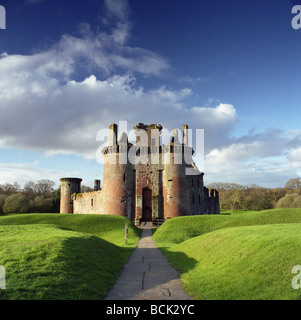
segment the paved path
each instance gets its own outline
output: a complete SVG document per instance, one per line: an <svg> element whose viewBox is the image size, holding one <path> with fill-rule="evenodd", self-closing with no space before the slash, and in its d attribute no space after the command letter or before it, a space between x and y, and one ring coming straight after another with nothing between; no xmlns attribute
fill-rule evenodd
<svg viewBox="0 0 301 320"><path fill-rule="evenodd" d="M167 259L156 246L152 238L152 233L150 228L144 228L140 239L128 262L125 266L120 276L115 285L109 293L106 300L192 300L182 288L176 270L170 266Z"/></svg>

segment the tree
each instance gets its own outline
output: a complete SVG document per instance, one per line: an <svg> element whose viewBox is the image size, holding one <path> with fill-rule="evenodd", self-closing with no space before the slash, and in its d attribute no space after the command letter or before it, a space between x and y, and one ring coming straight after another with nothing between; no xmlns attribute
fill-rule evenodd
<svg viewBox="0 0 301 320"><path fill-rule="evenodd" d="M10 213L27 213L29 209L29 202L27 198L24 194L18 193L17 193L9 196L5 199L3 207L3 213L7 214Z"/></svg>
<svg viewBox="0 0 301 320"><path fill-rule="evenodd" d="M50 198L45 198L41 196L37 196L32 200L30 202L30 210L31 212L40 213L44 213L53 212L54 210L54 201Z"/></svg>
<svg viewBox="0 0 301 320"><path fill-rule="evenodd" d="M284 189L278 190L273 193L273 189L263 188L255 184L245 185L241 185L234 183L223 183L219 182L217 183L213 183L208 186L211 188L217 189L219 192L220 207L222 211L227 210L231 210L233 211L241 209L244 210L262 210L269 209L273 208L276 202L286 193Z"/></svg>
<svg viewBox="0 0 301 320"><path fill-rule="evenodd" d="M5 200L8 196L4 194L0 194L0 214L3 214L3 207Z"/></svg>
<svg viewBox="0 0 301 320"><path fill-rule="evenodd" d="M286 183L285 188L290 189L288 190L292 190L297 193L300 194L301 188L301 178L299 177L295 178L293 178L288 180Z"/></svg>
<svg viewBox="0 0 301 320"><path fill-rule="evenodd" d="M36 193L36 184L32 181L30 181L26 183L23 188L23 193L25 193L28 197L33 198Z"/></svg>
<svg viewBox="0 0 301 320"><path fill-rule="evenodd" d="M273 190L272 188L273 200L274 205L283 197L284 197L287 191L285 190L287 189L281 188L274 188Z"/></svg>
<svg viewBox="0 0 301 320"><path fill-rule="evenodd" d="M46 179L42 179L37 182L35 186L36 194L40 196L45 196L43 197L50 196L52 192L53 194L54 189L53 188L55 184L53 181Z"/></svg>
<svg viewBox="0 0 301 320"><path fill-rule="evenodd" d="M288 193L282 198L278 201L276 207L279 208L301 208L301 196L297 193Z"/></svg>
<svg viewBox="0 0 301 320"><path fill-rule="evenodd" d="M85 185L83 185L81 186L81 190L82 194L84 192L91 192L95 190L90 187Z"/></svg>
<svg viewBox="0 0 301 320"><path fill-rule="evenodd" d="M21 190L21 189L20 185L16 182L13 183L15 184L6 183L2 185L1 186L2 192L8 195L9 195L20 192Z"/></svg>

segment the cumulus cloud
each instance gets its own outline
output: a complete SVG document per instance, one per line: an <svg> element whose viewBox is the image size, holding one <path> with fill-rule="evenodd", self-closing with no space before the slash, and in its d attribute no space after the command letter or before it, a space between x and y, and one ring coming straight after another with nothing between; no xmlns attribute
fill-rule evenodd
<svg viewBox="0 0 301 320"><path fill-rule="evenodd" d="M104 80L98 80L94 74L81 81L70 80L62 83L52 74L58 72L58 64L52 64L48 54L44 53L40 55L31 57L9 56L3 56L0 60L0 75L7 74L6 81L0 79L0 106L3 115L0 120L1 147L14 147L45 151L49 153L62 152L76 153L90 156L95 155L96 142L95 137L98 130L108 127L110 123L127 120L130 128L139 122L159 122L171 129L182 125L182 118L194 128L204 128L209 137L228 130L233 124L236 118L235 109L230 105L220 105L215 108L196 107L192 109L187 108L183 100L191 94L191 90L187 88L180 90L169 90L164 87L148 91L140 87L135 89L135 77L128 75L115 75ZM64 75L69 76L68 68L64 68ZM62 65L69 64L61 61Z"/></svg>
<svg viewBox="0 0 301 320"><path fill-rule="evenodd" d="M81 24L81 36L63 35L58 42L46 50L29 55L10 55L4 52L0 56L0 108L1 112L0 125L0 147L4 148L11 147L45 152L49 154L62 153L74 153L93 158L97 149L96 135L99 130L119 121L128 121L129 130L139 122L152 123L159 123L168 129L181 128L182 122L188 123L192 129L200 128L205 129L207 142L213 147L223 144L229 137L228 133L236 121L236 110L231 104L220 104L214 107L190 107L184 102L192 93L191 89L186 87L178 90L169 89L163 86L150 90L137 86L137 77L159 76L170 69L169 63L157 54L148 50L127 45L131 25L129 17L130 11L127 1L123 0L104 1L105 13L101 22L110 27L106 31L94 32L89 24ZM222 134L223 139L217 143L215 138Z"/></svg>
<svg viewBox="0 0 301 320"><path fill-rule="evenodd" d="M288 155L288 159L293 167L299 169L300 175L301 173L301 147L299 147L295 149L291 149Z"/></svg>
<svg viewBox="0 0 301 320"><path fill-rule="evenodd" d="M272 129L270 128L260 133L251 132L247 135L233 139L229 144L219 148L215 148L205 155L205 171L209 178L209 182L220 180L223 181L233 182L244 184L260 184L267 187L279 186L283 186L284 182L291 178L301 174L301 163L300 159L301 153L301 149L296 142L298 138L294 132L287 133L279 129Z"/></svg>

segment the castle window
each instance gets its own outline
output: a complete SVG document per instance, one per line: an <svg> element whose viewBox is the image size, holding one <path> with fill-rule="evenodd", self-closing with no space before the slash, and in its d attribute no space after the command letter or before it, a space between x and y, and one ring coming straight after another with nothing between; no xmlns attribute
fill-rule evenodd
<svg viewBox="0 0 301 320"><path fill-rule="evenodd" d="M193 193L192 198L192 202L194 205L195 201L195 198Z"/></svg>
<svg viewBox="0 0 301 320"><path fill-rule="evenodd" d="M124 173L123 176L123 180L125 183L126 177L126 173Z"/></svg>
<svg viewBox="0 0 301 320"><path fill-rule="evenodd" d="M91 206L93 206L93 199L91 199Z"/></svg>
<svg viewBox="0 0 301 320"><path fill-rule="evenodd" d="M201 203L201 199L200 195L198 196L199 204Z"/></svg>

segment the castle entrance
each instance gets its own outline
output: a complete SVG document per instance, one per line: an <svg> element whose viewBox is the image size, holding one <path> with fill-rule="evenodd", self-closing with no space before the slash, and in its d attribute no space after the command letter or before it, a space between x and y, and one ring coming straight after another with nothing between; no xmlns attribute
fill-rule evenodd
<svg viewBox="0 0 301 320"><path fill-rule="evenodd" d="M143 189L142 208L142 221L152 221L152 193L151 189L147 188Z"/></svg>

